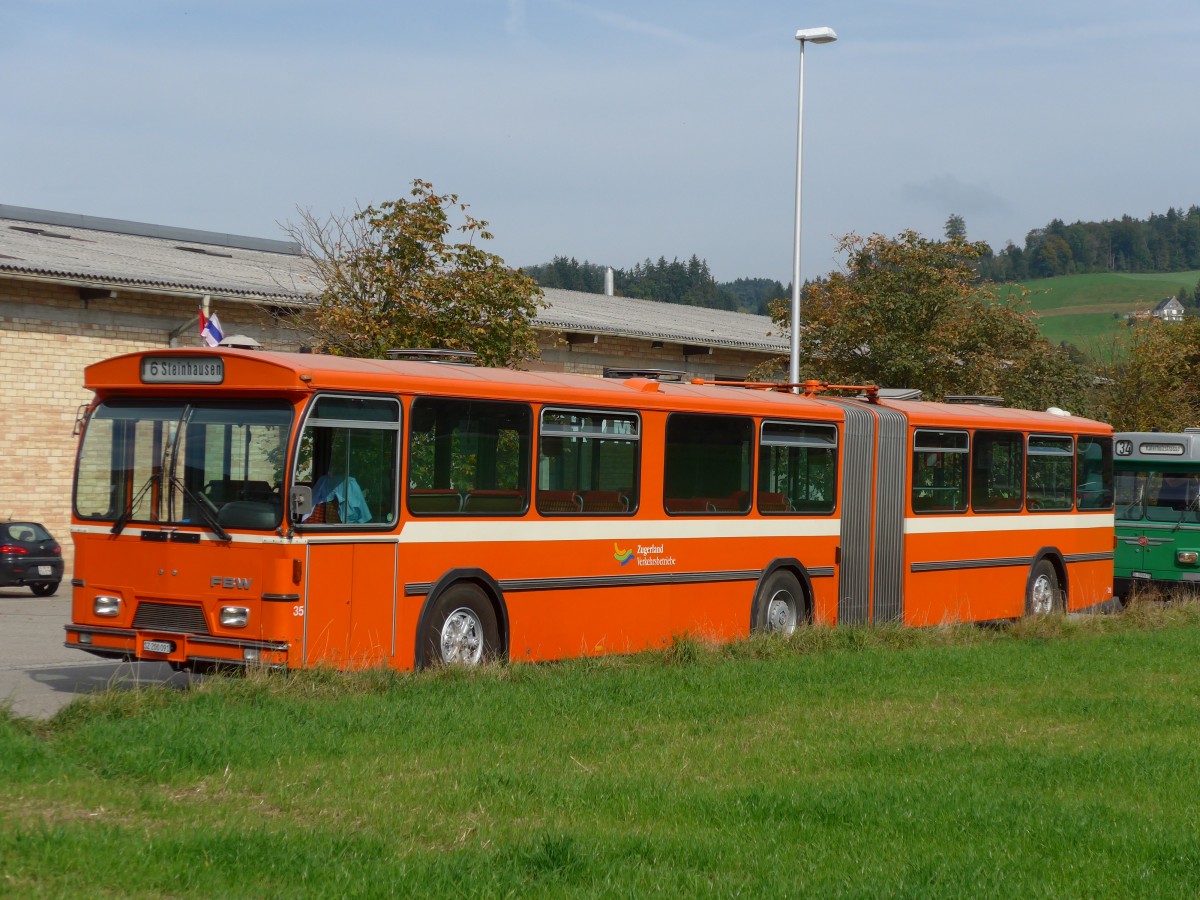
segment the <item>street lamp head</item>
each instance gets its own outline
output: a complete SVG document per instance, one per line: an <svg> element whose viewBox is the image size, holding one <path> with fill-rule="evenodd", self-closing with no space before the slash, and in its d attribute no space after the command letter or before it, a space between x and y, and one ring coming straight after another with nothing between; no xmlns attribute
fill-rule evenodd
<svg viewBox="0 0 1200 900"><path fill-rule="evenodd" d="M837 36L834 30L828 27L817 27L815 28L801 29L796 32L795 39L804 42L819 44L831 43L837 40Z"/></svg>

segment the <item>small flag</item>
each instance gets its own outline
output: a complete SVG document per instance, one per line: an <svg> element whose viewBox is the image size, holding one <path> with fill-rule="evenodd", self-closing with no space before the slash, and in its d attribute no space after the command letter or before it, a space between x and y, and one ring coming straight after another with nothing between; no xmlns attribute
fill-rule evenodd
<svg viewBox="0 0 1200 900"><path fill-rule="evenodd" d="M202 309L199 314L200 318L200 335L209 347L216 347L224 337L219 320L216 314L206 317Z"/></svg>

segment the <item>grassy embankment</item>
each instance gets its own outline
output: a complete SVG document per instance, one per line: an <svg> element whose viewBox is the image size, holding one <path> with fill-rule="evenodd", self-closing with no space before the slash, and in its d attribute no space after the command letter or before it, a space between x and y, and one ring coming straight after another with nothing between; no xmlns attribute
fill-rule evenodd
<svg viewBox="0 0 1200 900"><path fill-rule="evenodd" d="M1164 298L1175 296L1181 287L1191 292L1200 278L1200 270L1174 273L1132 274L1083 274L1025 281L1022 285L1032 292L1029 298L1033 309L1039 314L1042 333L1054 344L1067 340L1094 357L1112 356L1114 339L1119 337L1126 326L1125 315L1136 310L1148 310Z"/></svg>
<svg viewBox="0 0 1200 900"><path fill-rule="evenodd" d="M980 628L812 630L786 641L757 639L718 649L685 638L663 654L462 672L260 675L207 682L188 691L118 690L71 705L49 724L0 717L0 894L89 896L572 895L692 895L1191 896L1200 884L1200 605L1138 606L1121 615Z"/></svg>

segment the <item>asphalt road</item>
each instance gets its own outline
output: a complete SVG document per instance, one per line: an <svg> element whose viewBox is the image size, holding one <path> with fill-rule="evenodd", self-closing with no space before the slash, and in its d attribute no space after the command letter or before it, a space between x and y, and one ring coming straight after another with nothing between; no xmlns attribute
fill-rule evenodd
<svg viewBox="0 0 1200 900"><path fill-rule="evenodd" d="M192 676L175 672L165 663L152 662L136 663L113 662L64 646L64 625L69 621L70 581L65 581L54 596L37 598L26 588L0 588L0 706L7 706L15 715L32 718L50 718L78 695L109 689L135 689L140 686L168 684L182 689L188 685Z"/></svg>

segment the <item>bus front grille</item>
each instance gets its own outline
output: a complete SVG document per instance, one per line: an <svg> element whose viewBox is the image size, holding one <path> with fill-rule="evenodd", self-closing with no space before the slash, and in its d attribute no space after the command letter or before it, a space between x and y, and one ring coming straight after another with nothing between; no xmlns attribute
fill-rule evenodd
<svg viewBox="0 0 1200 900"><path fill-rule="evenodd" d="M193 634L209 634L203 611L200 607L164 603L140 602L133 623L135 629L144 630Z"/></svg>

